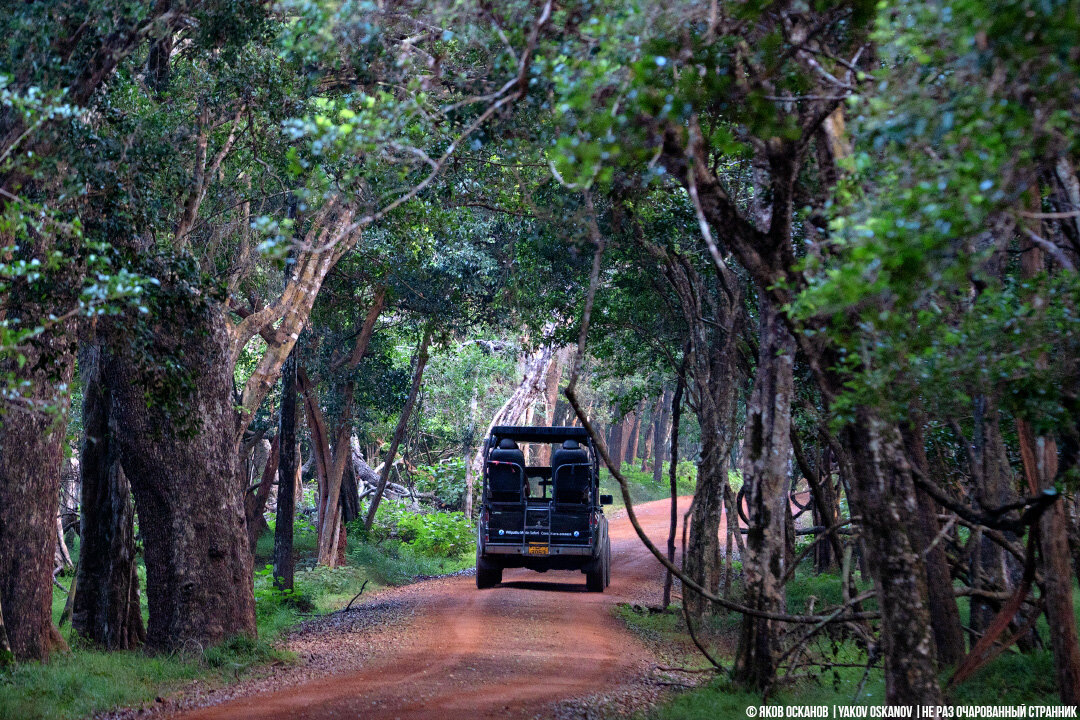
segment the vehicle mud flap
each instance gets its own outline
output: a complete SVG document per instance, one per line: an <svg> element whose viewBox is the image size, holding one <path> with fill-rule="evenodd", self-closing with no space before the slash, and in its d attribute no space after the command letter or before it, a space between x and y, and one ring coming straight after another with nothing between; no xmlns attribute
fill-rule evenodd
<svg viewBox="0 0 1080 720"><path fill-rule="evenodd" d="M490 560L478 555L476 563L476 584L478 589L484 589L491 588L501 583L503 568Z"/></svg>

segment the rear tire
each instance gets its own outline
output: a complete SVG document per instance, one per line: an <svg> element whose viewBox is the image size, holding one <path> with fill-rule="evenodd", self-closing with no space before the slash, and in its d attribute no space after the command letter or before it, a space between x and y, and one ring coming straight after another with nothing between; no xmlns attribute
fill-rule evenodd
<svg viewBox="0 0 1080 720"><path fill-rule="evenodd" d="M491 588L501 583L503 568L482 557L478 557L476 565L476 584L478 589L486 589Z"/></svg>
<svg viewBox="0 0 1080 720"><path fill-rule="evenodd" d="M601 552L600 557L593 562L586 573L586 587L588 592L603 592L605 585L605 565L603 552Z"/></svg>

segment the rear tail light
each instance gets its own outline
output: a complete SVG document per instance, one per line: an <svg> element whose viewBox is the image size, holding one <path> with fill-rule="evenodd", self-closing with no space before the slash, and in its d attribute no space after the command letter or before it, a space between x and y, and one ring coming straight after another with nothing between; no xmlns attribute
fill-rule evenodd
<svg viewBox="0 0 1080 720"><path fill-rule="evenodd" d="M589 527L590 531L594 531L596 529L598 522L597 514L593 513L589 517Z"/></svg>

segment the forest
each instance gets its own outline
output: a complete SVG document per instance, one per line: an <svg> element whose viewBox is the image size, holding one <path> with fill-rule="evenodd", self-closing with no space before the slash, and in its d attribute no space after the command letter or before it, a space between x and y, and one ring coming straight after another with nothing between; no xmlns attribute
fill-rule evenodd
<svg viewBox="0 0 1080 720"><path fill-rule="evenodd" d="M667 638L661 698L606 717L738 717L751 705L802 702L920 706L1023 704L1080 706L1080 3L1076 0L502 0L44 0L4 4L0 61L0 718L77 717L163 700L193 681L217 687L306 661L291 643L319 621L376 622L384 588L411 583L454 622L467 601L437 594L475 564L484 441L496 425L583 426L598 450L610 519L625 531L596 620L613 658ZM595 598L529 590L530 582L562 583L557 572L462 596L572 606ZM502 717L503 698L490 710L429 716ZM523 700L504 716L546 714ZM597 673L617 687L631 671ZM404 621L396 647L407 646L413 626ZM640 583L630 556L648 565Z"/></svg>

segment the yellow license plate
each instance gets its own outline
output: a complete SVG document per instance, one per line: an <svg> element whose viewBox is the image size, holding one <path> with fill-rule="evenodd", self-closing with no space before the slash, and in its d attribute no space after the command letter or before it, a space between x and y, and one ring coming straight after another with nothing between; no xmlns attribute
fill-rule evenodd
<svg viewBox="0 0 1080 720"><path fill-rule="evenodd" d="M549 555L549 550L548 546L542 545L530 545L528 548L528 555Z"/></svg>

